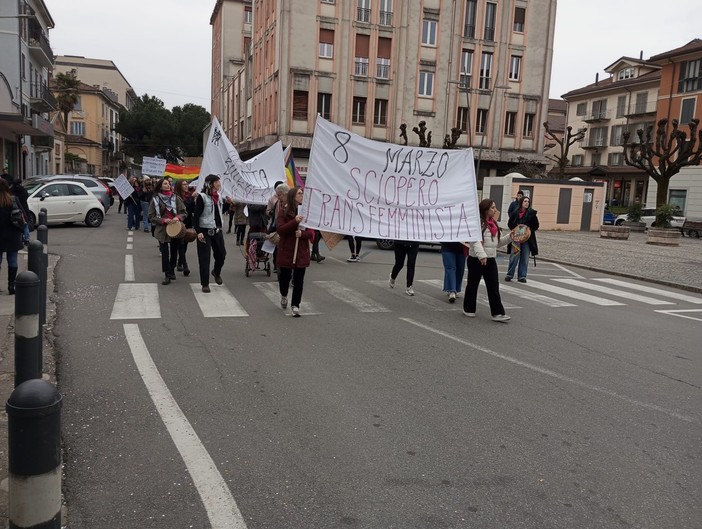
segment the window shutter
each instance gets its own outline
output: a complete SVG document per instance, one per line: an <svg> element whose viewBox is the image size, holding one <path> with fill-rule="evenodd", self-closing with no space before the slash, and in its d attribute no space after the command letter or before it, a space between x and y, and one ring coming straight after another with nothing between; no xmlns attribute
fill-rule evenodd
<svg viewBox="0 0 702 529"><path fill-rule="evenodd" d="M687 65L687 61L680 63L679 79L678 86L678 93L680 93L684 92L685 73Z"/></svg>
<svg viewBox="0 0 702 529"><path fill-rule="evenodd" d="M320 29L319 36L319 42L325 44L332 44L333 46L334 40L334 31L332 30L324 29Z"/></svg>
<svg viewBox="0 0 702 529"><path fill-rule="evenodd" d="M378 50L377 54L378 58L389 59L391 58L392 40L393 39L380 37L378 40Z"/></svg>
<svg viewBox="0 0 702 529"><path fill-rule="evenodd" d="M367 35L356 34L356 42L355 57L364 58L369 58L369 43L370 37Z"/></svg>

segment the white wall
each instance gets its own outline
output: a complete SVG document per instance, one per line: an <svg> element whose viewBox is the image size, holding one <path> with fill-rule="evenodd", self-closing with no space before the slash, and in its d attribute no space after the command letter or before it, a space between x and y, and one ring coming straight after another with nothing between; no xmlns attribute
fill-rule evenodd
<svg viewBox="0 0 702 529"><path fill-rule="evenodd" d="M682 170L669 181L669 190L686 190L686 200L684 212L685 216L694 219L702 219L702 166L690 166L680 169ZM657 184L653 179L649 179L648 192L645 203L651 207L655 206L656 202Z"/></svg>

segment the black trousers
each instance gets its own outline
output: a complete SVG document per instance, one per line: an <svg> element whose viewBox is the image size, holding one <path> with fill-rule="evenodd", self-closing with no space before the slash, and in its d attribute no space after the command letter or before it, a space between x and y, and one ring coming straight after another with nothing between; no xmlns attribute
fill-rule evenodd
<svg viewBox="0 0 702 529"><path fill-rule="evenodd" d="M399 244L395 243L394 247L395 261L391 274L392 279L396 279L399 273L404 266L405 258L407 259L407 264L406 285L408 288L413 285L413 280L415 272L415 265L419 247L418 244L412 245Z"/></svg>
<svg viewBox="0 0 702 529"><path fill-rule="evenodd" d="M290 268L280 267L278 276L279 280L279 288L281 296L287 297L290 283L292 277L293 283L293 290L290 306L299 308L301 301L303 291L304 279L306 268Z"/></svg>
<svg viewBox="0 0 702 529"><path fill-rule="evenodd" d="M348 244L352 255L359 255L362 245L362 239L359 237L351 236L347 236Z"/></svg>
<svg viewBox="0 0 702 529"><path fill-rule="evenodd" d="M226 256L226 252L223 233L221 229L214 235L209 235L205 232L203 242L197 241L197 250L200 276L201 286L208 286L210 277L210 259L211 253L214 258L214 265L212 270L216 275L220 275Z"/></svg>
<svg viewBox="0 0 702 529"><path fill-rule="evenodd" d="M179 239L180 244L178 247L178 257L177 264L181 266L185 269L189 268L188 267L186 254L189 243L184 239Z"/></svg>
<svg viewBox="0 0 702 529"><path fill-rule="evenodd" d="M467 262L468 273L467 284L464 298L463 309L465 312L476 313L477 295L478 289L481 277L485 280L490 308L492 316L505 314L499 291L499 283L498 270L495 258L488 258L486 264L482 265L479 259L469 256Z"/></svg>
<svg viewBox="0 0 702 529"><path fill-rule="evenodd" d="M178 256L178 250L181 241L178 239L171 239L169 242L159 243L162 262L162 270L166 276L173 276Z"/></svg>
<svg viewBox="0 0 702 529"><path fill-rule="evenodd" d="M237 244L243 245L245 241L246 226L248 225L244 224L238 224L236 225L235 226L235 231Z"/></svg>

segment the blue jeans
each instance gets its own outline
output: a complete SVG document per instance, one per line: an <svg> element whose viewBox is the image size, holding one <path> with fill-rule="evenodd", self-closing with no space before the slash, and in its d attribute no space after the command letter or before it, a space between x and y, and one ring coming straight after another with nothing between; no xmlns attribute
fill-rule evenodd
<svg viewBox="0 0 702 529"><path fill-rule="evenodd" d="M466 259L462 250L460 251L447 251L442 249L442 258L444 270L444 275L443 292L461 292L466 263Z"/></svg>
<svg viewBox="0 0 702 529"><path fill-rule="evenodd" d="M30 239L30 232L29 225L30 224L26 223L23 229L23 241L29 241Z"/></svg>
<svg viewBox="0 0 702 529"><path fill-rule="evenodd" d="M143 223L143 227L144 231L150 231L150 224L148 218L148 216L149 202L141 201L141 211Z"/></svg>
<svg viewBox="0 0 702 529"><path fill-rule="evenodd" d="M518 279L522 279L527 277L528 261L530 253L528 242L522 243L516 243L512 242L509 244L519 244L520 249L519 253L515 252L515 248L513 246L509 261L508 269L506 277L513 278L515 270L518 264Z"/></svg>
<svg viewBox="0 0 702 529"><path fill-rule="evenodd" d="M8 251L6 252L0 252L0 266L2 263L3 257L3 253L7 253L7 259L8 267L13 268L18 268L18 251Z"/></svg>
<svg viewBox="0 0 702 529"><path fill-rule="evenodd" d="M138 229L139 225L139 216L141 209L141 205L139 204L137 205L130 197L126 201L127 206L128 218L128 229Z"/></svg>

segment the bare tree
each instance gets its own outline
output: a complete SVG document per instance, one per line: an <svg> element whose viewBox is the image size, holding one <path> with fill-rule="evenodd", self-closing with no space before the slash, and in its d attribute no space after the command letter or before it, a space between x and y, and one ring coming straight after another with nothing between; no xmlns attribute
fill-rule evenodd
<svg viewBox="0 0 702 529"><path fill-rule="evenodd" d="M560 138L550 130L548 122L544 122L543 125L546 132L546 136L556 142L560 147L560 153L555 155L547 155L547 158L556 162L559 168L559 179L565 179L565 169L570 162L568 155L571 146L576 142L582 140L587 129L583 128L574 133L572 132L573 126L568 126L566 130L566 134L564 138Z"/></svg>
<svg viewBox="0 0 702 529"><path fill-rule="evenodd" d="M408 144L407 128L407 124L403 122L400 126L400 137L403 141L402 145L407 146Z"/></svg>
<svg viewBox="0 0 702 529"><path fill-rule="evenodd" d="M451 129L451 134L446 134L444 140L443 149L452 149L456 148L456 144L458 140L462 134L462 132L460 128L455 127Z"/></svg>
<svg viewBox="0 0 702 529"><path fill-rule="evenodd" d="M414 133L418 135L420 141L419 146L422 147L431 147L431 139L432 133L430 130L427 134L426 122L423 120L418 123L418 127L415 127L412 129Z"/></svg>
<svg viewBox="0 0 702 529"><path fill-rule="evenodd" d="M653 125L649 125L645 133L644 139L644 129L638 129L636 133L639 139L639 143L629 143L630 131L623 132L624 144L624 155L626 164L640 169L650 176L657 184L656 208L668 202L668 191L670 179L679 172L682 167L699 164L702 159L702 131L697 131L700 120L695 118L688 125L690 129L690 138L688 142L686 133L678 128L678 120L674 119L670 123L673 130L669 130L667 118L658 121L654 142L652 137Z"/></svg>

